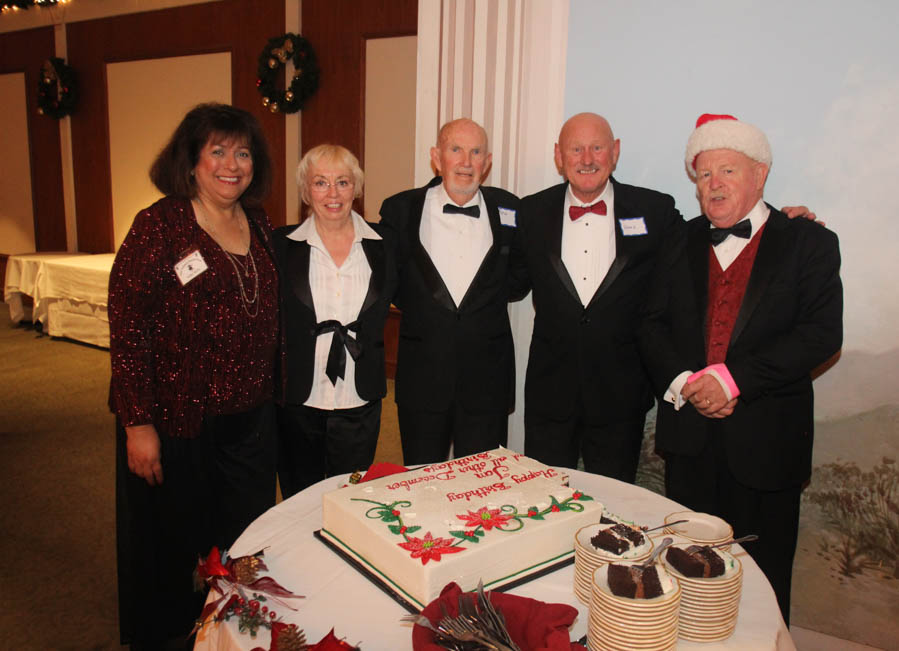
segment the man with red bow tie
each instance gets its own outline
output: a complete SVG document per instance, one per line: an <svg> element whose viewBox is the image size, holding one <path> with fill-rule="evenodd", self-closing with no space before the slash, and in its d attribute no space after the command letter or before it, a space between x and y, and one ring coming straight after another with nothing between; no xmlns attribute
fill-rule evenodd
<svg viewBox="0 0 899 651"><path fill-rule="evenodd" d="M619 183L611 176L619 158L620 144L607 121L597 114L584 113L573 116L563 125L555 149L555 163L567 181L521 200L519 243L523 256L513 255L512 261L521 261L512 272L517 283L533 290L535 318L525 385L525 454L548 464L575 468L581 455L586 470L631 482L635 480L646 413L653 403L652 393L638 354L635 337L637 317L660 245L684 223L672 197L655 191Z"/></svg>
<svg viewBox="0 0 899 651"><path fill-rule="evenodd" d="M791 573L798 532L800 493L811 472L813 433L812 371L840 349L842 338L842 293L837 235L804 219L791 220L761 199L772 159L768 138L758 128L726 115L705 115L700 118L687 144L685 164L703 211L663 248L641 320L639 339L643 358L660 401L655 444L666 460L666 496L695 510L716 514L730 523L736 536L759 534L759 541L744 544L774 587L784 619L789 623Z"/></svg>

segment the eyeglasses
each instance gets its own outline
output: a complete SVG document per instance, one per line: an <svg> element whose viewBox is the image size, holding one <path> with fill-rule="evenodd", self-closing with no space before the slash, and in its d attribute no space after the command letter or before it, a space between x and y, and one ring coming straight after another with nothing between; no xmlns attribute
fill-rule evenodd
<svg viewBox="0 0 899 651"><path fill-rule="evenodd" d="M311 190L316 193L322 194L327 193L332 186L336 187L338 192L344 192L351 191L354 187L354 183L347 179L339 179L332 183L322 179L317 179L311 182Z"/></svg>

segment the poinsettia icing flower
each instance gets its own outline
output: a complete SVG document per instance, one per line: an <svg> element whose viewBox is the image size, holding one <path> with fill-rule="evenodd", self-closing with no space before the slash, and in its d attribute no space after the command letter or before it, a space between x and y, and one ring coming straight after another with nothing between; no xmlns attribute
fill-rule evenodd
<svg viewBox="0 0 899 651"><path fill-rule="evenodd" d="M428 531L423 538L413 537L409 537L407 541L402 543L398 543L399 546L411 552L411 558L420 558L424 566L429 560L439 561L442 554L455 553L463 551L463 547L457 547L453 546L453 539L435 538Z"/></svg>
<svg viewBox="0 0 899 651"><path fill-rule="evenodd" d="M456 515L458 519L465 521L465 526L475 527L479 526L483 526L485 530L489 530L495 527L500 527L512 519L512 516L501 514L500 509L489 509L485 506L474 512L469 510L467 514L461 515Z"/></svg>

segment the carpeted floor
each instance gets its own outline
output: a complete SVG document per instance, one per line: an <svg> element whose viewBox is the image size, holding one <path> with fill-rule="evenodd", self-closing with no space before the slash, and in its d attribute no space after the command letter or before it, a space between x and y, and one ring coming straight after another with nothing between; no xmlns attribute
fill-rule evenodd
<svg viewBox="0 0 899 651"><path fill-rule="evenodd" d="M39 335L32 329L4 324L0 326L0 626L4 648L22 650L88 651L125 648L118 644L115 543L113 418L106 407L109 376L109 356L106 350ZM382 429L375 460L402 463L392 384L383 405Z"/></svg>

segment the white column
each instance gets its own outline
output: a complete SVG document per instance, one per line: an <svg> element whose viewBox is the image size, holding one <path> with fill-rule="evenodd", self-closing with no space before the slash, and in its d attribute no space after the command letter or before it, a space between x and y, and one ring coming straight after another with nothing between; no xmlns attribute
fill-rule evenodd
<svg viewBox="0 0 899 651"><path fill-rule="evenodd" d="M553 162L553 146L563 119L569 0L419 0L416 166L416 185L422 185L432 176L427 151L434 143L439 123L466 116L482 124L488 132L494 165L484 184L500 186L522 197L560 181ZM509 448L523 450L524 378L533 323L533 308L529 297L509 307L516 350L516 409L510 421Z"/></svg>

